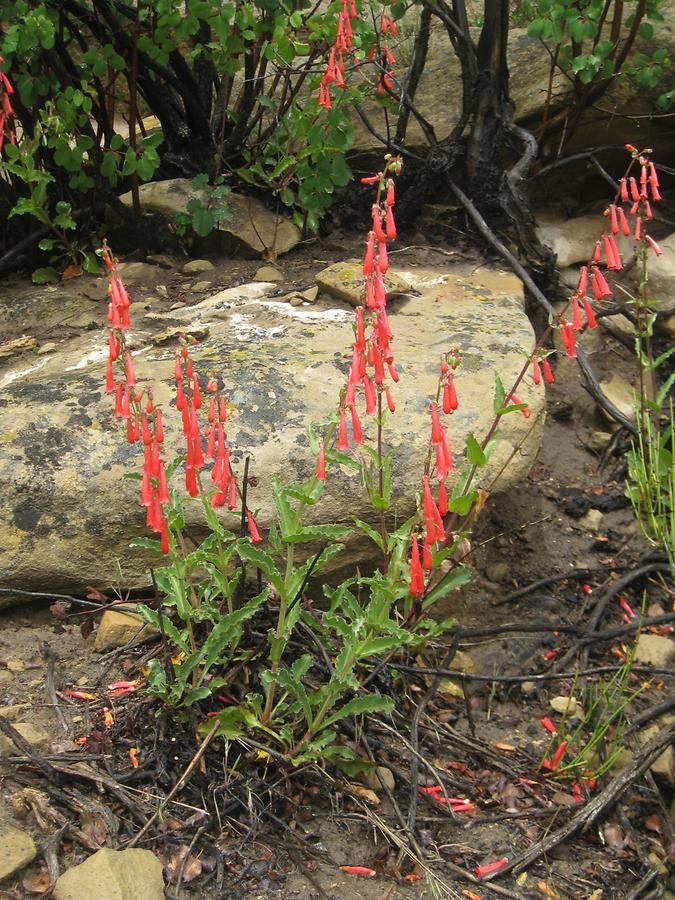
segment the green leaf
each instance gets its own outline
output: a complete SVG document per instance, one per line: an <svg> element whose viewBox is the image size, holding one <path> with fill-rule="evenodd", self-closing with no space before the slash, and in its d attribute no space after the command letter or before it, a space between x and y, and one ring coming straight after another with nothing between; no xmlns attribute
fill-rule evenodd
<svg viewBox="0 0 675 900"><path fill-rule="evenodd" d="M472 432L470 433L467 439L466 446L467 458L474 466L483 467L486 465L487 461L485 454Z"/></svg>
<svg viewBox="0 0 675 900"><path fill-rule="evenodd" d="M368 695L354 698L339 709L325 720L322 727L326 728L347 716L377 713L390 713L394 709L395 703L393 698L383 696L375 694Z"/></svg>
<svg viewBox="0 0 675 900"><path fill-rule="evenodd" d="M443 576L436 586L424 597L422 608L425 610L440 600L445 598L448 594L470 581L471 577L471 570L467 567L461 565L453 569Z"/></svg>
<svg viewBox="0 0 675 900"><path fill-rule="evenodd" d="M357 527L362 531L377 545L379 549L383 551L384 549L382 537L374 528L364 521L354 516L354 521Z"/></svg>
<svg viewBox="0 0 675 900"><path fill-rule="evenodd" d="M495 374L495 394L493 404L493 409L495 414L499 413L503 406L506 398L506 392L499 374Z"/></svg>
<svg viewBox="0 0 675 900"><path fill-rule="evenodd" d="M143 549L157 553L161 553L161 542L158 540L152 539L148 537L138 537L129 542L129 548L134 549Z"/></svg>
<svg viewBox="0 0 675 900"><path fill-rule="evenodd" d="M455 513L460 516L467 516L478 497L478 493L474 491L453 499L449 502L448 507L449 511Z"/></svg>
<svg viewBox="0 0 675 900"><path fill-rule="evenodd" d="M34 284L41 284L52 283L57 281L61 278L57 270L52 267L44 267L34 270L31 277Z"/></svg>
<svg viewBox="0 0 675 900"><path fill-rule="evenodd" d="M252 563L256 568L260 569L263 574L281 595L284 596L284 583L277 569L273 559L264 551L254 546L248 542L241 542L237 547L237 551L242 560Z"/></svg>

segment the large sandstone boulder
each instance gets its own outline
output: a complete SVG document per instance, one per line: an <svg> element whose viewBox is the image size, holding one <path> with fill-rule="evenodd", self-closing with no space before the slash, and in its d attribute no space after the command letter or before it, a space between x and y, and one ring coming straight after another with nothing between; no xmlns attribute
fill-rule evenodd
<svg viewBox="0 0 675 900"><path fill-rule="evenodd" d="M672 131L667 120L650 119L656 97L667 89L667 81L650 90L630 76L613 80L609 89L595 107L587 111L567 148L568 151L605 144L621 145L628 141L644 147L646 142L656 150L673 147ZM460 117L462 98L461 68L451 45L444 25L435 16L432 20L427 60L415 95L415 107L433 127L438 141L448 136ZM526 28L512 27L509 32L508 44L509 92L514 103L516 121L525 125L541 119L548 95L551 60L550 52L540 40L528 36ZM657 47L665 49L671 59L675 56L675 19L672 0L668 0L661 10L665 21L654 23L654 35L649 41L638 38L634 50L651 55ZM355 142L351 154L382 153L382 142L354 115ZM553 113L563 109L568 100L570 81L556 70L551 83ZM411 115L406 136L406 147L419 152L428 150L428 143L415 118ZM388 134L384 111L374 102L363 103L363 110L376 133ZM402 38L402 47L393 49L401 59L409 59L412 51L411 38ZM471 28L474 43L478 41L481 28ZM395 116L390 113L389 124L392 134L395 129ZM410 16L410 30L416 29L417 16ZM403 78L403 69L399 66L398 75Z"/></svg>
<svg viewBox="0 0 675 900"><path fill-rule="evenodd" d="M283 216L276 215L258 199L252 196L231 193L222 201L226 212L216 225L216 232L225 239L228 249L253 257L267 256L271 258L288 252L300 241L301 234L297 226ZM139 188L140 201L143 212L159 216L174 223L177 215L186 213L189 201L195 198L204 198L203 192L193 190L189 179L176 178L168 180L142 184ZM121 202L131 208L132 204L132 193L128 192L120 197Z"/></svg>
<svg viewBox="0 0 675 900"><path fill-rule="evenodd" d="M75 590L118 582L117 560L126 586L147 583L147 566L158 561L128 547L130 539L146 533L136 482L123 476L142 467L142 449L126 443L125 431L113 414L113 399L103 391L107 344L105 328L99 327L30 365L20 360L0 371L4 387L0 408L0 584L24 589ZM273 519L270 479L290 480L310 476L315 465L306 434L307 424L334 414L351 355L353 309L335 300L297 307L271 296L276 284L256 283L222 291L193 306L139 316L131 336L138 382L153 385L155 401L164 405L167 451L181 451L179 417L173 405L174 346L153 344L153 333L179 327L208 335L193 351L194 364L204 379L213 372L223 376L230 408L229 437L238 474L248 453L257 484L249 490L249 504L265 529ZM394 389L397 411L387 419L385 449L393 451L394 493L391 521L404 521L413 511L430 435L429 399L435 394L440 353L457 345L464 355L456 380L460 406L448 424L459 467L466 434L484 435L491 420L495 373L509 386L535 340L523 307L521 285L513 275L484 269L464 277L421 268L398 273L420 293L390 303L395 356L401 379ZM518 394L533 410L530 419L516 413L504 417L483 483L487 487L505 466L492 490L508 491L528 473L539 447L543 423L544 393L527 377ZM350 471L330 469L324 500L313 511L314 521L350 521L353 515L373 520L359 477ZM187 504L190 520L198 531L199 504ZM363 546L351 547L352 559L365 558ZM37 316L47 294L35 293ZM365 429L373 438L374 422Z"/></svg>

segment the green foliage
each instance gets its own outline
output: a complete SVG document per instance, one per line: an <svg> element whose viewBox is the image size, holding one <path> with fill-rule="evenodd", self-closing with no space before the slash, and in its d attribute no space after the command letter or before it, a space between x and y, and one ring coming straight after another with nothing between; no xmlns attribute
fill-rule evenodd
<svg viewBox="0 0 675 900"><path fill-rule="evenodd" d="M643 52L632 52L634 39L638 36L645 42L651 41L654 32L653 23L663 21L661 12L662 0L649 0L643 12L636 1L625 3L613 2L608 5L602 0L536 0L527 29L530 36L540 39L549 46L554 64L582 86L605 82L618 76L630 75L642 86L654 90L673 66L666 50L658 48ZM670 104L672 91L665 91L658 99L659 107L666 108ZM638 27L633 35L633 24Z"/></svg>

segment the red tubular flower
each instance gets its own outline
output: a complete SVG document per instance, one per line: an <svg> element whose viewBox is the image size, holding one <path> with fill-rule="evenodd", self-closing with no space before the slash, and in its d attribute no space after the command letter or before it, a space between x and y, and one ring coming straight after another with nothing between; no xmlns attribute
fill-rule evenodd
<svg viewBox="0 0 675 900"><path fill-rule="evenodd" d="M347 431L345 413L345 409L341 406L338 411L339 417L339 422L337 448L341 451L346 453L349 449L349 445L347 437Z"/></svg>
<svg viewBox="0 0 675 900"><path fill-rule="evenodd" d="M193 376L193 402L195 409L201 409L201 394L198 379L196 373Z"/></svg>
<svg viewBox="0 0 675 900"><path fill-rule="evenodd" d="M560 762L566 751L568 745L568 741L562 741L555 753L551 759L551 770L555 770Z"/></svg>
<svg viewBox="0 0 675 900"><path fill-rule="evenodd" d="M508 864L508 857L504 857L497 861L480 866L478 866L473 870L477 878L482 878L491 873L499 870Z"/></svg>
<svg viewBox="0 0 675 900"><path fill-rule="evenodd" d="M637 186L636 180L633 176L629 180L629 182L632 202L638 202L640 198L640 193Z"/></svg>
<svg viewBox="0 0 675 900"><path fill-rule="evenodd" d="M385 395L388 408L391 414L395 412L395 405L389 388L387 387L385 390Z"/></svg>
<svg viewBox="0 0 675 900"><path fill-rule="evenodd" d="M158 408L155 411L155 439L158 444L162 444L164 439L163 427L162 420L162 410Z"/></svg>
<svg viewBox="0 0 675 900"><path fill-rule="evenodd" d="M515 405L521 406L523 403L513 392L511 395L511 402ZM531 412L528 406L524 404L524 408L521 410L522 414L526 418L530 418Z"/></svg>
<svg viewBox="0 0 675 900"><path fill-rule="evenodd" d="M596 242L592 259L596 263L601 261L601 254L602 250L601 243L598 239Z"/></svg>
<svg viewBox="0 0 675 900"><path fill-rule="evenodd" d="M629 236L630 232L630 228L625 215L623 208L619 207L618 211L619 223L622 232L624 236Z"/></svg>
<svg viewBox="0 0 675 900"><path fill-rule="evenodd" d="M135 386L136 382L132 359L130 351L126 350L125 353L126 377L127 383L130 386Z"/></svg>
<svg viewBox="0 0 675 900"><path fill-rule="evenodd" d="M134 427L133 422L130 416L127 420L127 439L130 444L135 443Z"/></svg>
<svg viewBox="0 0 675 900"><path fill-rule="evenodd" d="M542 360L542 369L546 383L550 385L554 382L554 378L549 361L545 356Z"/></svg>
<svg viewBox="0 0 675 900"><path fill-rule="evenodd" d="M550 733L554 735L558 733L555 725L552 720L548 717L544 717L540 720L540 724Z"/></svg>
<svg viewBox="0 0 675 900"><path fill-rule="evenodd" d="M374 204L372 208L373 222L373 230L378 241L382 242L386 242L387 238L382 227L381 209L378 204Z"/></svg>
<svg viewBox="0 0 675 900"><path fill-rule="evenodd" d="M388 271L389 266L388 259L386 244L381 242L379 245L378 262L378 266L381 273L384 274Z"/></svg>
<svg viewBox="0 0 675 900"><path fill-rule="evenodd" d="M572 326L573 330L577 331L581 331L583 328L583 326L578 298L574 295L573 302L573 321Z"/></svg>
<svg viewBox="0 0 675 900"><path fill-rule="evenodd" d="M198 497L198 488L196 476L196 469L192 466L186 467L185 478L186 488L191 497Z"/></svg>
<svg viewBox="0 0 675 900"><path fill-rule="evenodd" d="M562 327L561 334L566 351L567 356L571 358L576 358L577 355L576 350L576 341L572 327L568 322L564 322Z"/></svg>
<svg viewBox="0 0 675 900"><path fill-rule="evenodd" d="M160 461L159 466L159 481L158 498L160 503L168 503L170 499L165 469L163 461Z"/></svg>
<svg viewBox="0 0 675 900"><path fill-rule="evenodd" d="M147 416L145 412L142 415L142 433L143 441L144 445L149 446L152 442L152 434L150 430Z"/></svg>
<svg viewBox="0 0 675 900"><path fill-rule="evenodd" d="M582 266L580 269L580 275L578 285L576 291L577 296L581 298L586 295L587 285L587 266Z"/></svg>
<svg viewBox="0 0 675 900"><path fill-rule="evenodd" d="M387 236L389 240L395 240L397 235L395 223L393 213L392 207L387 205L386 214L386 230Z"/></svg>
<svg viewBox="0 0 675 900"><path fill-rule="evenodd" d="M626 178L622 178L620 181L620 195L622 202L626 202L628 199L628 191L627 187Z"/></svg>
<svg viewBox="0 0 675 900"><path fill-rule="evenodd" d="M360 421L354 404L352 404L350 408L351 418L352 424L353 440L355 444L359 444L363 442L363 435Z"/></svg>
<svg viewBox="0 0 675 900"><path fill-rule="evenodd" d="M458 400L454 380L452 373L449 373L444 387L443 398L443 413L448 414L454 411L458 408Z"/></svg>
<svg viewBox="0 0 675 900"><path fill-rule="evenodd" d="M375 232L371 230L368 236L368 242L363 265L363 274L367 277L373 272L373 264L375 253Z"/></svg>
<svg viewBox="0 0 675 900"><path fill-rule="evenodd" d="M115 390L115 384L112 365L112 360L109 358L107 362L106 373L106 392L110 393Z"/></svg>
<svg viewBox="0 0 675 900"><path fill-rule="evenodd" d="M587 298L584 298L584 308L588 323L589 328L593 329L597 327L597 322L590 303Z"/></svg>
<svg viewBox="0 0 675 900"><path fill-rule="evenodd" d="M228 510L233 511L236 507L237 500L236 483L235 475L231 475L229 480L228 495Z"/></svg>
<svg viewBox="0 0 675 900"><path fill-rule="evenodd" d="M215 423L211 423L208 429L207 436L207 446L205 452L206 458L213 459L215 458L215 442L216 428Z"/></svg>
<svg viewBox="0 0 675 900"><path fill-rule="evenodd" d="M633 237L635 241L639 241L641 238L641 218L637 217L636 219L634 233Z"/></svg>
<svg viewBox="0 0 675 900"><path fill-rule="evenodd" d="M601 271L597 267L593 266L592 269L592 285L596 299L601 300L608 296L613 295Z"/></svg>
<svg viewBox="0 0 675 900"><path fill-rule="evenodd" d="M646 242L647 242L657 256L662 255L662 250L659 246L648 233L645 237Z"/></svg>
<svg viewBox="0 0 675 900"><path fill-rule="evenodd" d="M366 415L374 415L377 410L377 401L375 388L370 378L366 375L363 380L366 405Z"/></svg>
<svg viewBox="0 0 675 900"><path fill-rule="evenodd" d="M617 208L615 204L610 204L610 216L611 230L613 235L618 234L619 229L617 215Z"/></svg>
<svg viewBox="0 0 675 900"><path fill-rule="evenodd" d="M109 333L109 357L110 361L116 361L119 357L120 352L121 348L120 343L116 338L112 329Z"/></svg>
<svg viewBox="0 0 675 900"><path fill-rule="evenodd" d="M170 551L170 548L167 523L165 518L162 516L160 523L160 537L161 551L163 555L168 555Z"/></svg>
<svg viewBox="0 0 675 900"><path fill-rule="evenodd" d="M426 572L430 572L433 567L433 556L431 550L430 545L424 542L423 546L423 550L422 559L423 568Z"/></svg>
<svg viewBox="0 0 675 900"><path fill-rule="evenodd" d="M389 178L387 182L386 205L390 207L394 205L395 201L395 187L393 179Z"/></svg>
<svg viewBox="0 0 675 900"><path fill-rule="evenodd" d="M532 360L533 372L533 380L535 385L539 385L541 382L541 370L538 358L535 355Z"/></svg>
<svg viewBox="0 0 675 900"><path fill-rule="evenodd" d="M435 445L440 445L443 439L440 421L439 419L437 403L435 401L430 404L432 423L431 442Z"/></svg>
<svg viewBox="0 0 675 900"><path fill-rule="evenodd" d="M246 509L246 516L248 525L249 535L252 543L258 543L262 541L262 538L259 532L258 528L252 515L250 511Z"/></svg>
<svg viewBox="0 0 675 900"><path fill-rule="evenodd" d="M423 594L425 589L424 578L424 573L421 565L419 547L417 535L413 533L411 543L411 555L409 567L410 585L410 593L415 597L419 597Z"/></svg>
<svg viewBox="0 0 675 900"><path fill-rule="evenodd" d="M319 451L317 469L316 478L319 480L325 481L326 477L325 460L325 454L324 443L321 439L319 446Z"/></svg>
<svg viewBox="0 0 675 900"><path fill-rule="evenodd" d="M448 501L447 492L444 480L440 480L438 488L438 507L440 515L443 516L447 515L448 511Z"/></svg>

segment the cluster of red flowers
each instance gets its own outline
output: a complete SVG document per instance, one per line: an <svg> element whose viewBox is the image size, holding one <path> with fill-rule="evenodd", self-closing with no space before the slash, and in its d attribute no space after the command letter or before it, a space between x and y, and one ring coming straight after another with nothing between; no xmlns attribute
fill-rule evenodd
<svg viewBox="0 0 675 900"><path fill-rule="evenodd" d="M378 184L378 198L372 209L373 227L369 233L363 265L366 310L362 307L356 307L356 338L353 345L346 389L338 411L339 417L337 448L343 451L349 450L346 411L350 412L353 444L360 444L364 438L356 406L356 395L359 388L363 387L366 415L372 416L378 412L383 394L390 412L396 409L389 387L384 384L388 376L394 382L398 381L391 344L392 334L386 314L386 289L384 279L388 266L387 242L396 239L396 229L393 213L395 198L394 181L387 173L399 174L401 165L397 157L388 161L386 172L362 179L363 184ZM370 312L369 331L367 335L365 316Z"/></svg>
<svg viewBox="0 0 675 900"><path fill-rule="evenodd" d="M331 85L334 84L341 89L345 89L345 53L353 48L353 37L352 20L359 16L353 0L342 0L342 7L338 16L338 25L335 43L330 52L324 73L319 88L319 104L327 109L331 109ZM380 18L380 42L371 48L367 57L371 63L379 53L379 74L377 90L380 97L393 90L393 67L396 63L395 57L384 39L389 35L394 38L398 36L398 30L394 18L383 13Z"/></svg>
<svg viewBox="0 0 675 900"><path fill-rule="evenodd" d="M133 443L142 440L144 447L144 463L141 487L141 505L146 508L146 523L149 528L160 535L162 553L170 552L166 509L170 499L165 467L161 454L164 437L162 410L154 405L150 389L138 390L131 353L126 346L125 333L130 327L128 294L122 281L117 274L115 262L108 247L104 245L103 260L109 272L109 351L106 374L106 390L115 395L115 416L126 419L128 442ZM206 432L206 448L204 452L198 414L202 406L202 397L199 379L194 369L187 342L183 341L175 362L176 407L182 416L183 432L186 442L185 482L188 493L193 497L198 496L200 489L198 473L205 466L206 458L214 460L211 477L216 489L209 500L214 509L226 505L230 511L236 508L237 501L237 484L231 465L224 426L227 418L226 402L214 378L206 382L209 427ZM250 539L255 543L262 539L250 510L246 511ZM116 383L113 366L117 363L121 369L121 378Z"/></svg>
<svg viewBox="0 0 675 900"><path fill-rule="evenodd" d="M446 427L441 424L437 400L430 404L431 421L431 445L435 454L435 475L438 482L437 500L434 499L431 489L429 475L425 474L422 479L423 512L425 525L421 557L418 536L414 532L411 541L410 578L410 594L419 598L425 591L424 571L429 572L433 565L432 546L437 543L445 541L446 536L443 518L448 512L448 499L445 481L453 467L453 458ZM451 414L459 407L454 378L454 374L459 364L459 356L456 350L443 355L441 359L438 398L442 397L442 410L446 415Z"/></svg>
<svg viewBox="0 0 675 900"><path fill-rule="evenodd" d="M114 259L106 245L103 254L103 260L109 272L110 285L109 289L110 299L108 313L109 329L109 351L106 373L106 390L115 395L115 416L126 419L128 440L130 444L142 440L144 448L144 464L141 485L141 504L146 510L146 523L149 528L160 535L162 553L169 553L169 539L165 508L170 499L164 463L160 455L164 438L161 408L155 407L149 391L138 391L131 352L127 349L124 332L130 328L129 308L130 304L127 292L122 281L117 274ZM115 383L113 364L117 362L122 371L122 377Z"/></svg>
<svg viewBox="0 0 675 900"><path fill-rule="evenodd" d="M639 181L634 177L621 178L617 196L605 211L608 227L596 242L591 260L580 268L579 282L572 299L572 323L563 317L560 324L562 342L568 356L576 357L576 334L585 328L581 311L582 304L588 328L596 328L595 315L587 294L589 286L594 299L599 302L613 294L600 268L603 263L607 271L619 271L624 268L615 238L620 232L625 237L632 235L635 242L643 241L659 256L662 251L651 236L645 233L645 223L653 217L651 202L661 200L658 176L653 162L645 155L648 151L641 153L632 145L627 144L626 148L641 167ZM538 360L534 357L533 362L535 383L539 383ZM622 205L630 203L627 216ZM629 216L634 220L631 228Z"/></svg>
<svg viewBox="0 0 675 900"><path fill-rule="evenodd" d="M342 6L338 18L338 26L335 44L331 49L325 71L319 86L319 104L327 109L331 109L331 97L330 90L333 83L344 90L345 84L344 76L345 70L344 54L352 48L353 37L351 20L357 18L358 14L354 0L342 0Z"/></svg>
<svg viewBox="0 0 675 900"><path fill-rule="evenodd" d="M382 40L389 34L394 38L398 37L398 32L396 24L392 17L382 14L380 18L380 48L381 52L380 73L377 88L378 95L382 96L393 91L393 83L392 78L394 74L392 67L396 64L396 60L388 45ZM374 60L378 47L373 47L368 56L369 60Z"/></svg>
<svg viewBox="0 0 675 900"><path fill-rule="evenodd" d="M9 79L5 73L0 70L0 153L1 153L7 135L11 144L15 144L15 133L12 127L11 122L14 112L11 102L10 97L14 93L14 89ZM0 65L4 62L3 57L0 57Z"/></svg>

